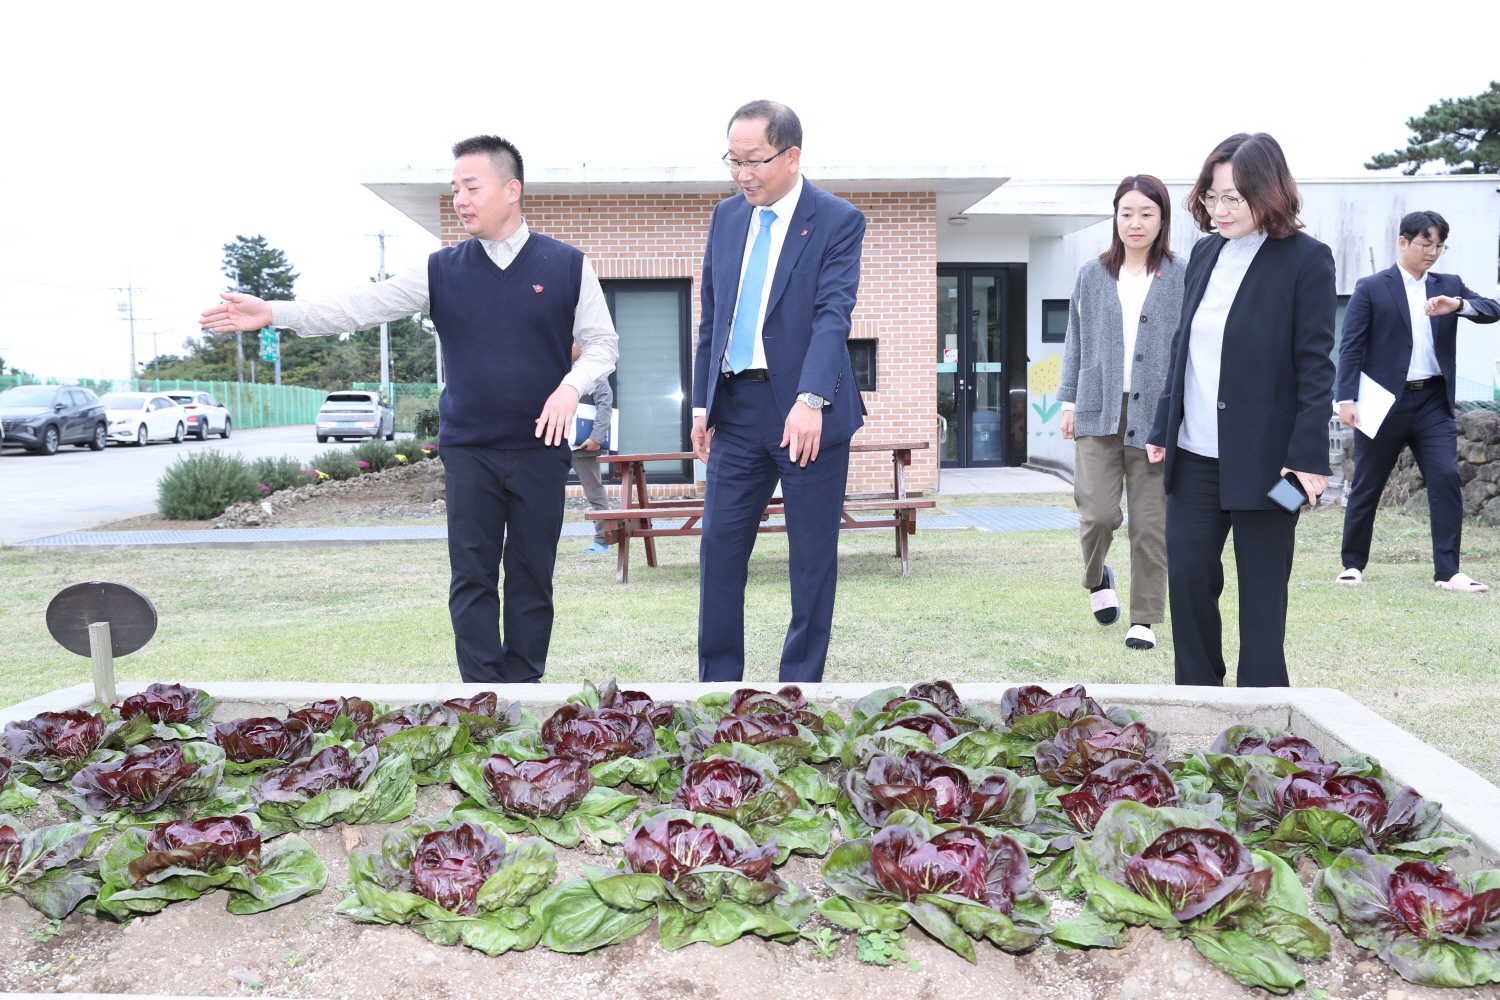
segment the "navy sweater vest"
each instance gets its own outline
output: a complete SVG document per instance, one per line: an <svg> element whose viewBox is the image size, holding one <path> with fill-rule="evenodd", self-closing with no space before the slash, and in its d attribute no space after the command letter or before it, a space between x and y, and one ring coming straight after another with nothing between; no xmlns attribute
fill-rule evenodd
<svg viewBox="0 0 1500 1000"><path fill-rule="evenodd" d="M546 400L571 369L574 317L581 284L583 253L575 248L532 231L512 263L503 270L492 261L477 238L435 251L429 258L430 315L441 339L447 380L440 402L440 446L483 446L510 449L544 447L534 430Z"/></svg>

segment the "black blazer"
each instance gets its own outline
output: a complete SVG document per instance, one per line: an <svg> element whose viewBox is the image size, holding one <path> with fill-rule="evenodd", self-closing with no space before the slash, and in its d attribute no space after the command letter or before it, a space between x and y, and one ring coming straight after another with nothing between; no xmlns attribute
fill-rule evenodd
<svg viewBox="0 0 1500 1000"><path fill-rule="evenodd" d="M1346 309L1340 355L1338 399L1357 400L1361 370L1400 399L1405 390L1413 346L1413 332L1403 276L1399 264L1358 281ZM1426 298L1442 295L1462 298L1479 314L1472 321L1483 324L1500 321L1500 305L1471 291L1457 275L1429 272L1426 276ZM1435 352L1445 381L1450 413L1454 410L1456 337L1459 316L1456 312L1430 318Z"/></svg>
<svg viewBox="0 0 1500 1000"><path fill-rule="evenodd" d="M1273 509L1276 505L1266 496L1285 468L1328 476L1328 433L1334 376L1332 358L1336 302L1334 261L1329 247L1301 231L1283 239L1267 239L1248 268L1226 320L1222 349L1218 407L1221 508L1227 510ZM1196 243L1186 271L1182 316L1173 341L1170 372L1148 443L1166 448L1164 486L1171 493L1192 322L1226 238L1212 234Z"/></svg>

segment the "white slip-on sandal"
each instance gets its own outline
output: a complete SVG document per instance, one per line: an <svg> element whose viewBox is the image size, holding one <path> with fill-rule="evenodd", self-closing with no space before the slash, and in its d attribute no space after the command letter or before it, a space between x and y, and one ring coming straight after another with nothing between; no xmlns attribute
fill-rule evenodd
<svg viewBox="0 0 1500 1000"><path fill-rule="evenodd" d="M1358 585L1362 583L1362 571L1356 568L1345 568L1336 579L1336 583L1351 585Z"/></svg>
<svg viewBox="0 0 1500 1000"><path fill-rule="evenodd" d="M1156 639L1150 626L1144 625L1132 625L1128 631L1125 640L1125 645L1132 649L1149 650L1156 647Z"/></svg>
<svg viewBox="0 0 1500 1000"><path fill-rule="evenodd" d="M1091 609L1097 621L1102 625L1110 625L1118 621L1120 614L1120 602L1114 587L1114 575L1110 567L1106 565L1103 569L1101 582L1104 586L1098 590L1090 592Z"/></svg>
<svg viewBox="0 0 1500 1000"><path fill-rule="evenodd" d="M1481 593L1489 591L1490 587L1475 581L1466 574L1461 572L1454 574L1448 581L1435 581L1435 586L1441 589L1466 593Z"/></svg>

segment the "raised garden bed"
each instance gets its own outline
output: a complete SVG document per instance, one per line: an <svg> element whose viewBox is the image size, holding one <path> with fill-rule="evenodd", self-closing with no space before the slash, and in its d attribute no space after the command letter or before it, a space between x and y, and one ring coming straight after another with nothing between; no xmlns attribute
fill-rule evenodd
<svg viewBox="0 0 1500 1000"><path fill-rule="evenodd" d="M487 688L463 685L218 684L208 690L218 699L208 718L180 724L182 731L154 733L141 747L202 743L209 724L261 717L285 718L317 701L356 694L394 708L497 693L495 725L450 711L447 751L464 750L454 731L463 720L477 748L456 767L429 741L433 725L418 737L389 734L381 767L401 756L420 776L409 815L391 822L401 796L365 806L261 806L266 858L297 837L309 846L301 869L326 868L326 888L259 913L233 914L225 902L256 896L244 888L213 889L124 924L79 912L54 923L16 897L0 901L0 941L8 945L0 962L0 990L178 995L267 995L374 998L489 994L502 982L505 996L703 997L757 995L825 997L986 993L996 997L1234 997L1259 993L1229 978L1186 938L1147 927L1090 929L1089 912L1072 886L1088 883L1109 860L1095 857L1092 869L1059 876L1056 842L1068 833L1060 824L1088 811L1062 809L1027 752L1045 731L1091 709L1081 702L1056 704L1068 718L1049 721L1004 698L1004 685L958 685L962 705L895 707L893 719L944 714L958 730L991 734L950 743L940 723L914 722L892 738L874 724L876 685L816 685L802 692L821 718L834 712L846 726L827 725L827 737L796 725L813 721L794 715L788 720L811 750L776 735L749 748L716 748L716 716L728 710L733 685L641 685L654 701L687 703L718 692L695 709L705 729L696 734L671 712L647 718L648 705L632 708L648 725L626 728L636 747L618 759L596 761L591 797L553 815L524 817L485 792L507 785L508 773L484 777L489 750L509 750L516 760L536 755L542 734L529 728L550 718L578 689L561 685ZM1226 796L1225 783L1244 782L1246 768L1208 750L1219 733L1233 725L1265 726L1311 742L1325 761L1360 753L1378 757L1391 790L1407 785L1444 804L1441 830L1428 830L1447 845L1446 864L1458 873L1500 867L1500 790L1336 692L1223 690L1098 685L1088 691L1099 707L1138 713L1146 727L1170 737L1163 753L1139 743L1135 757L1154 758L1171 768L1181 807L1215 810L1207 796ZM1027 886L1003 923L950 899L948 924L929 911L905 928L878 934L877 924L907 924L891 901L859 914L860 883L871 878L856 846L874 833L869 821L890 822L857 781L842 804L827 800L867 751L901 752L938 746L965 764L977 792L961 816L945 812L953 782L936 773L905 776L930 791L924 818L896 815L922 841L943 839L930 820L969 819L986 832L992 873L1004 866L995 851L1002 833L1031 851L1031 874L1043 887L1037 894ZM466 818L503 843L509 867L551 884L529 901L553 899L551 909L526 908L525 890L479 914L495 920L431 921L417 934L407 924L360 922L401 917L394 909L418 897L384 896L403 867L399 859L382 871L378 859L386 833L405 831L414 843L422 820L451 813L440 829ZM762 889L740 893L742 912L716 929L694 920L676 885L630 875L584 878L589 866L613 868L627 855L615 842L635 834L644 812L670 806L680 757L702 759L675 804L719 809L741 824L704 820L704 813L670 813L647 819L642 836L670 823L709 827L725 841L717 858L754 875L750 882L784 885L773 904ZM1500 996L1495 986L1437 990L1404 982L1385 963L1308 909L1310 926L1329 931L1328 954L1294 963L1313 996ZM636 907L614 907L640 933L590 951L574 953L590 943L579 922L555 921L565 881L578 901L593 891ZM220 733L219 742L235 756L249 757L243 740L292 756L315 748L298 725ZM1278 884L1301 895L1338 852L1306 840L1273 845L1293 859L1295 876ZM548 736L554 748L569 743L580 758L600 746L586 711L570 708ZM83 707L91 692L80 686L0 711L0 722L25 721L43 712ZM39 804L15 815L33 828L70 819L58 792L76 794L64 783L37 785ZM751 788L750 802L724 804L722 783L754 771L789 786L794 798L777 807L769 785ZM227 807L238 804L234 786L256 782L259 763L229 761L228 783L216 786ZM1059 756L1055 749L1042 754L1044 771L1081 780L1090 762ZM755 855L783 823L779 846L798 848L779 865ZM809 711L762 699L742 703L738 715ZM94 849L93 858L130 853L117 838L143 835L108 833ZM494 956L446 940L468 936L481 947L497 951L506 932L521 949ZM1089 933L1115 935L1106 946L1080 950L1058 946ZM721 939L748 928L751 932L720 947L698 942L668 951L686 935ZM358 748L351 718L320 739L324 745L339 736ZM1296 754L1288 750L1274 762L1263 754L1260 762L1279 779ZM472 838L451 858L497 852ZM126 811L96 810L95 822L131 820ZM1042 808L1023 818L1015 810L1028 792ZM954 919L975 931L938 942ZM546 785L547 777L522 770L518 778ZM1247 836L1253 846L1268 847L1264 830ZM1369 766L1352 757L1342 767L1348 774ZM994 802L1000 786L1009 784L1009 805ZM296 824L296 811L310 828L274 835ZM119 696L140 694L144 686L125 684ZM1262 858L1251 866L1269 871L1275 864ZM1131 720L1115 710L1114 729ZM974 965L951 948L973 951ZM521 701L507 717L507 698Z"/></svg>

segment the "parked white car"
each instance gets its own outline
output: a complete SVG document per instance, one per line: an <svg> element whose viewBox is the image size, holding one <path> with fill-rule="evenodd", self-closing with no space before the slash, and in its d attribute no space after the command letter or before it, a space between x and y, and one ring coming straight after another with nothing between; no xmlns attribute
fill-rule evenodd
<svg viewBox="0 0 1500 1000"><path fill-rule="evenodd" d="M229 410L209 393L198 391L170 391L162 394L181 405L187 416L188 432L200 440L206 440L211 432L225 438L231 437L232 421Z"/></svg>
<svg viewBox="0 0 1500 1000"><path fill-rule="evenodd" d="M170 440L178 444L185 440L188 423L188 414L178 402L161 393L137 392L110 393L103 398L108 426L108 437L112 441L143 446L150 441Z"/></svg>
<svg viewBox="0 0 1500 1000"><path fill-rule="evenodd" d="M348 438L371 438L382 437L389 441L395 439L394 412L381 403L379 393L354 390L333 392L327 396L317 415L315 433L318 442L324 443L331 437L341 442Z"/></svg>

